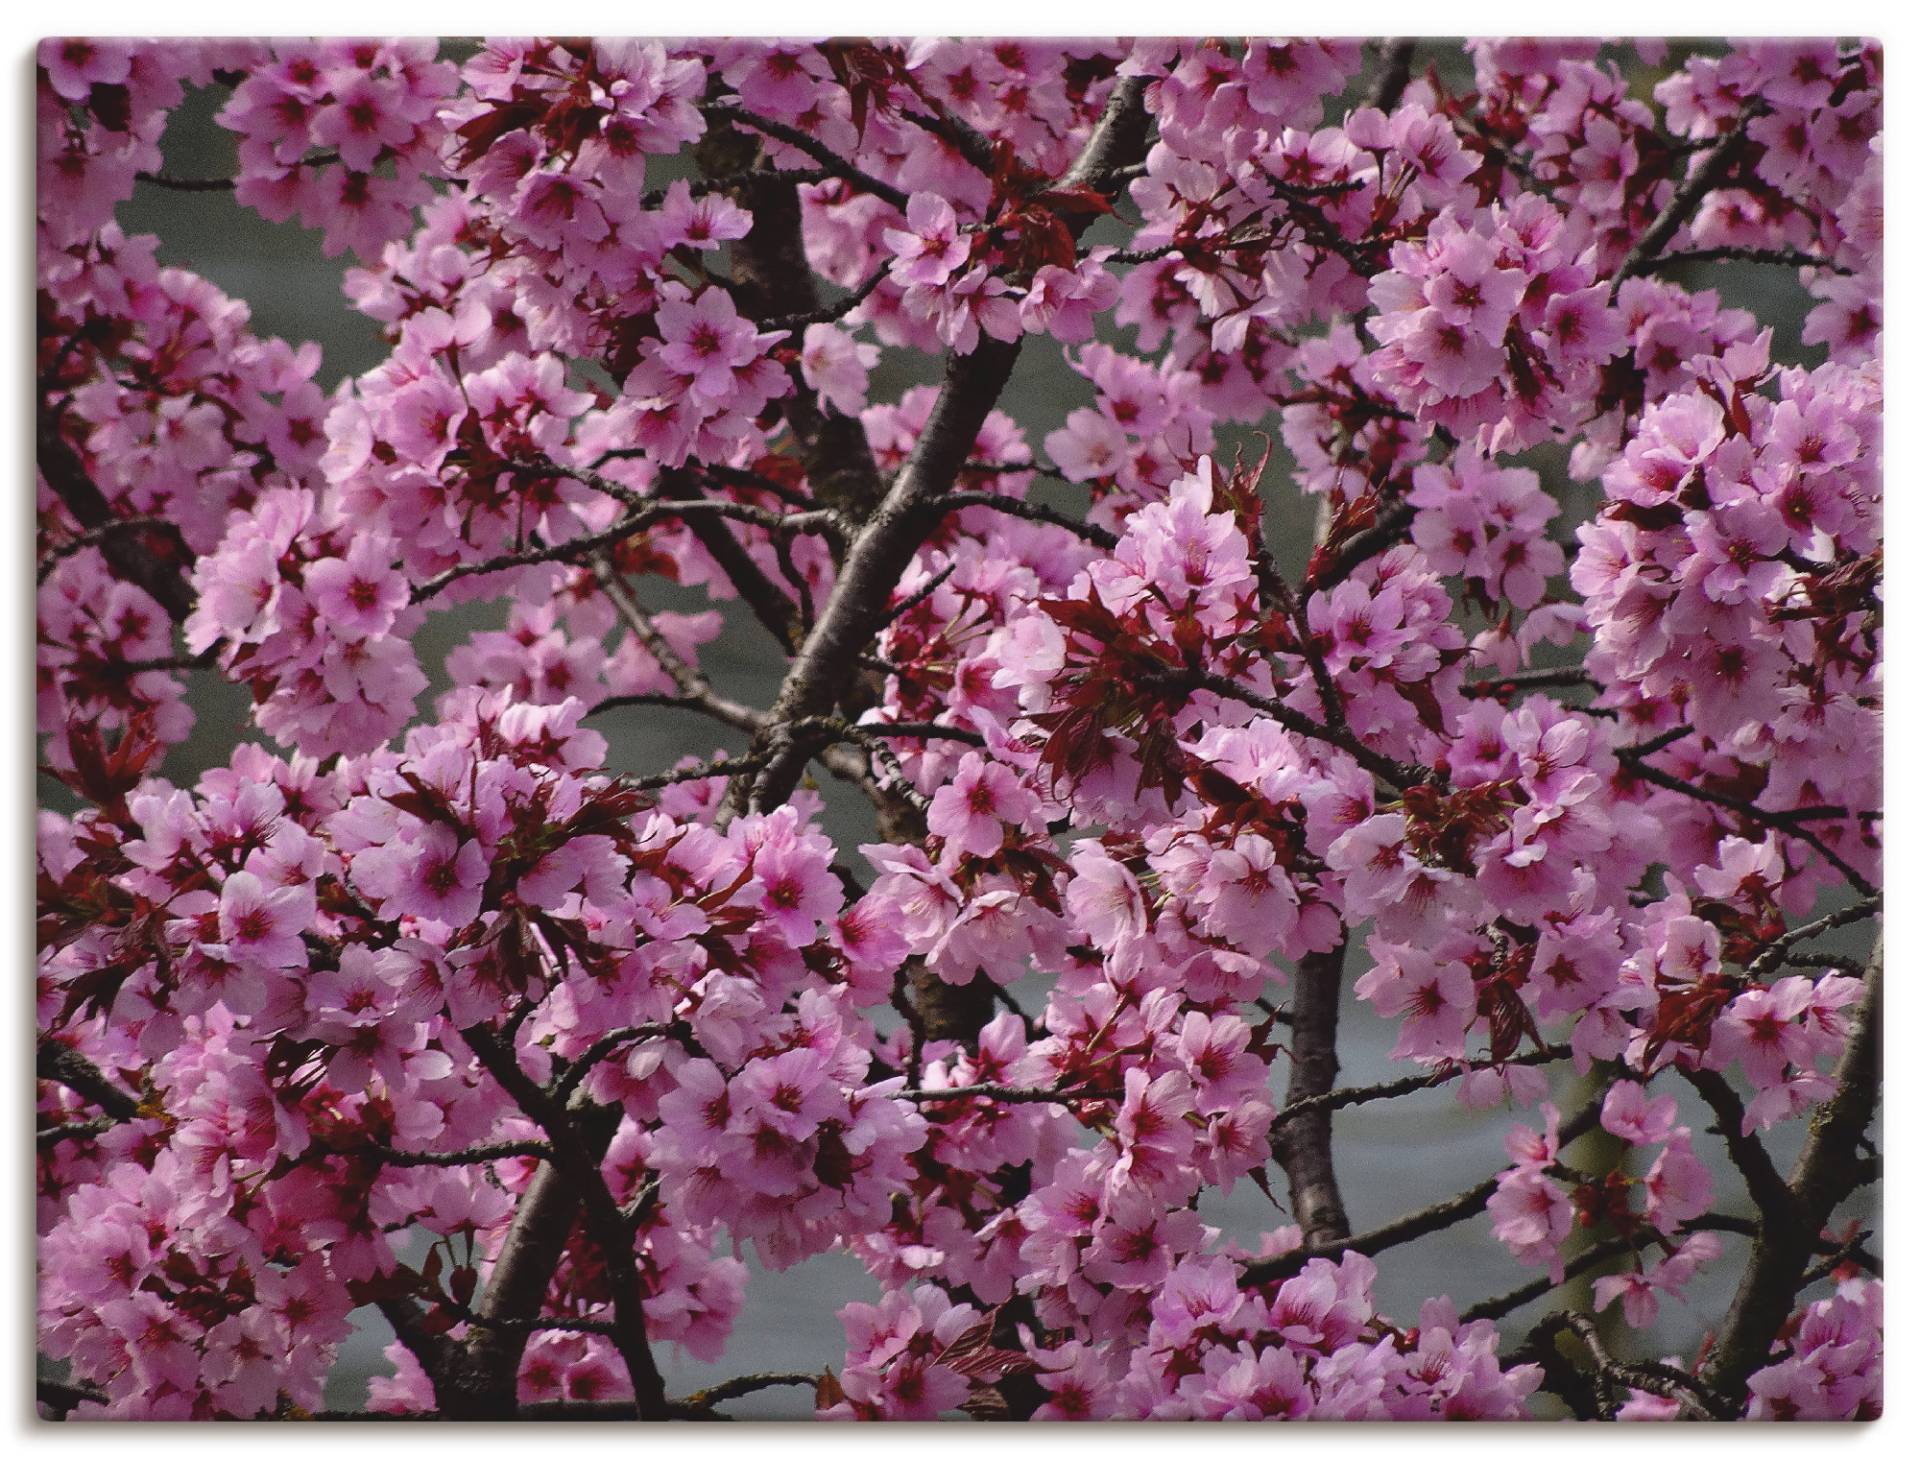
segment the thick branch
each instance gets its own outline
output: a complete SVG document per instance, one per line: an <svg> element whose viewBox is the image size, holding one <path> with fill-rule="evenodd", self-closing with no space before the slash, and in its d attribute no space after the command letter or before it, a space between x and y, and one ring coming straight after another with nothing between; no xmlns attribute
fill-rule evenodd
<svg viewBox="0 0 1920 1458"><path fill-rule="evenodd" d="M885 268L877 269L853 293L833 306L824 306L804 246L798 187L775 172L747 173L736 193L753 220L749 233L734 246L735 279L744 304L769 329L799 330L814 322L829 322L851 312L886 278ZM811 391L798 389L783 400L780 407L797 440L810 487L818 500L848 512L855 520L863 519L880 499L884 487L861 422L817 401ZM703 157L727 152L731 138L727 129L718 128L702 147Z"/></svg>
<svg viewBox="0 0 1920 1458"><path fill-rule="evenodd" d="M462 1036L500 1087L546 1132L554 1148L552 1167L565 1177L580 1205L586 1228L600 1253L614 1308L613 1341L627 1368L641 1418L659 1421L667 1416L664 1384L647 1343L642 1289L633 1246L633 1236L598 1168L606 1144L581 1133L572 1104L560 1105L521 1069L512 1046L499 1041L489 1028L464 1028ZM618 1120L617 1111L606 1110L593 1120L610 1135ZM497 1313L486 1311L487 1319L499 1320Z"/></svg>
<svg viewBox="0 0 1920 1458"><path fill-rule="evenodd" d="M1302 1229L1305 1249L1311 1253L1352 1234L1335 1174L1331 1133L1331 1108L1317 1105L1332 1091L1339 1067L1335 1043L1347 940L1343 934L1339 944L1328 952L1308 954L1299 960L1293 979L1292 1021L1292 1069L1287 1092L1288 1109L1309 1105L1276 1126L1271 1137L1275 1155L1288 1177L1294 1218Z"/></svg>
<svg viewBox="0 0 1920 1458"><path fill-rule="evenodd" d="M1876 946L1854 1026L1835 1074L1837 1093L1815 1114L1787 1187L1794 1205L1793 1218L1764 1223L1706 1369L1707 1382L1728 1399L1744 1398L1749 1377L1767 1363L1774 1342L1793 1309L1808 1262L1817 1251L1822 1231L1837 1205L1861 1183L1863 1164L1856 1156L1878 1104L1881 1080L1881 1013L1884 952Z"/></svg>
<svg viewBox="0 0 1920 1458"><path fill-rule="evenodd" d="M180 554L156 552L132 531L109 530L96 544L116 576L145 590L175 622L183 622L192 610L196 598L185 576L184 542ZM118 519L111 504L93 480L77 450L61 434L54 414L42 405L37 426L37 460L42 476L84 531L94 532L109 527Z"/></svg>
<svg viewBox="0 0 1920 1458"><path fill-rule="evenodd" d="M1610 299L1616 298L1625 279L1650 270L1660 253L1695 213L1704 196L1721 183L1746 139L1746 126L1757 113L1757 103L1741 113L1727 133L1708 151L1691 173L1679 185L1671 198L1637 242L1631 247L1611 279Z"/></svg>
<svg viewBox="0 0 1920 1458"><path fill-rule="evenodd" d="M892 591L926 538L930 525L923 507L948 489L1012 371L1019 344L985 339L972 355L950 357L944 384L914 451L853 543L833 591L799 653L772 707L767 743L776 755L753 789L751 805L764 810L783 802L796 785L808 754L785 729L794 719L830 715L856 670L856 657L881 625Z"/></svg>
<svg viewBox="0 0 1920 1458"><path fill-rule="evenodd" d="M62 1084L96 1105L110 1118L117 1121L128 1121L138 1117L138 1101L118 1086L90 1060L69 1045L54 1038L44 1036L38 1041L35 1076Z"/></svg>
<svg viewBox="0 0 1920 1458"><path fill-rule="evenodd" d="M1754 1135L1743 1131L1745 1108L1741 1098L1719 1073L1704 1068L1681 1071L1707 1104L1716 1118L1710 1131L1719 1134L1761 1217L1763 1230L1783 1231L1791 1227L1799 1217L1795 1196L1772 1163L1762 1142Z"/></svg>
<svg viewBox="0 0 1920 1458"><path fill-rule="evenodd" d="M1020 344L984 338L970 355L950 354L941 390L914 449L851 546L832 593L802 647L776 699L760 748L771 748L775 756L752 789L747 804L762 811L782 803L797 784L808 754L788 728L794 720L830 715L858 668L857 659L884 620L892 593L931 528L926 507L950 490L979 432L1010 376ZM1124 78L1116 83L1107 108L1064 183L1077 186L1085 176L1113 165L1124 149L1139 147L1144 139L1144 78Z"/></svg>
<svg viewBox="0 0 1920 1458"><path fill-rule="evenodd" d="M1367 105L1389 114L1395 110L1410 80L1415 43L1412 38L1398 38L1380 42L1381 69L1367 97Z"/></svg>

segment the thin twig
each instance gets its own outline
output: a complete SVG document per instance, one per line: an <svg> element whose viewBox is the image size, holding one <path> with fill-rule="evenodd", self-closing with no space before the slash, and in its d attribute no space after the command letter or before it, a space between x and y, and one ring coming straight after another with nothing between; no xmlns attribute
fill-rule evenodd
<svg viewBox="0 0 1920 1458"><path fill-rule="evenodd" d="M1337 1259L1347 1250L1369 1256L1450 1227L1482 1211L1498 1187L1498 1175L1488 1178L1462 1192L1367 1231L1311 1250L1302 1248L1277 1257L1249 1263L1240 1275L1241 1287L1260 1286L1295 1275L1309 1260L1319 1257ZM1560 1137L1563 1147L1598 1126L1600 1104L1596 1102L1561 1126Z"/></svg>
<svg viewBox="0 0 1920 1458"><path fill-rule="evenodd" d="M604 530L554 545L503 554L479 561L457 565L416 586L411 599L416 604L430 599L463 578L553 563L575 564L667 519L739 521L773 532L799 532L838 536L844 531L838 514L830 510L782 513L729 500L708 498L686 500L647 498L642 506ZM570 469L560 469L555 474L571 474Z"/></svg>
<svg viewBox="0 0 1920 1458"><path fill-rule="evenodd" d="M1325 1110L1329 1111L1407 1095L1443 1086L1452 1079L1471 1071L1517 1066L1532 1066L1564 1060L1573 1056L1569 1045L1554 1045L1517 1054L1500 1060L1486 1059L1446 1064L1429 1072L1367 1086L1343 1088L1288 1102L1276 1113L1274 1123L1276 1127L1309 1112Z"/></svg>
<svg viewBox="0 0 1920 1458"><path fill-rule="evenodd" d="M454 1167L490 1163L503 1159L522 1157L550 1160L554 1157L552 1145L536 1140L510 1140L445 1152L403 1150L375 1143L364 1146L364 1152L381 1162L401 1167Z"/></svg>
<svg viewBox="0 0 1920 1458"><path fill-rule="evenodd" d="M838 301L813 310L774 317L758 322L758 328L767 331L794 331L814 324L834 322L857 310L888 276L888 269L884 266L875 270L851 292Z"/></svg>
<svg viewBox="0 0 1920 1458"><path fill-rule="evenodd" d="M1092 523L1077 519L1043 504L986 492L950 492L936 503L943 512L971 507L984 507L1006 514L1064 529L1104 551L1110 551L1118 545L1119 538L1113 533Z"/></svg>
<svg viewBox="0 0 1920 1458"><path fill-rule="evenodd" d="M1110 1101L1119 1098L1118 1094L1087 1090L1067 1090L986 1084L960 1086L940 1089L912 1088L897 1091L892 1097L906 1101L920 1103L972 1099L1011 1104L1068 1104L1094 1100Z"/></svg>
<svg viewBox="0 0 1920 1458"><path fill-rule="evenodd" d="M1620 762L1632 774L1654 785L1728 811L1758 825L1776 830L1805 844L1840 873L1849 884L1865 895L1875 894L1877 889L1870 880L1816 834L1787 815L1762 809L1753 804L1680 779L1645 763L1643 758L1623 752L1616 752Z"/></svg>
<svg viewBox="0 0 1920 1458"><path fill-rule="evenodd" d="M877 178L843 158L825 144L803 131L759 114L736 102L713 103L702 108L710 119L729 121L749 128L795 148L812 158L828 173L886 202L904 213L909 196L900 189Z"/></svg>
<svg viewBox="0 0 1920 1458"><path fill-rule="evenodd" d="M1683 264L1719 262L1738 262L1767 265L1817 268L1842 276L1850 275L1855 271L1826 257L1791 248L1767 248L1732 246L1720 246L1681 250L1663 254L1644 263L1638 271L1648 273Z"/></svg>

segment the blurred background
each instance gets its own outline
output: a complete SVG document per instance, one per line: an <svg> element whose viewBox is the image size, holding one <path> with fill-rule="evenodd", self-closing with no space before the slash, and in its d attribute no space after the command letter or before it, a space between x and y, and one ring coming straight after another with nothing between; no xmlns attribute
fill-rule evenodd
<svg viewBox="0 0 1920 1458"><path fill-rule="evenodd" d="M319 381L325 389L374 366L386 355L376 324L349 307L340 281L352 258L324 258L318 234L265 221L220 192L180 193L143 185L118 214L127 234L157 233L161 262L194 270L251 306L255 333L318 342L326 353ZM1362 1231L1456 1191L1506 1167L1504 1114L1469 1115L1444 1088L1335 1114L1335 1155L1353 1226ZM669 1347L658 1353L671 1392L685 1393L737 1374L836 1367L845 1351L837 1310L849 1300L875 1300L879 1289L853 1257L829 1254L782 1273L755 1271L726 1356L711 1364L691 1362ZM1481 1216L1378 1257L1377 1305L1391 1320L1413 1323L1423 1299L1444 1287L1461 1305L1514 1288L1536 1273L1516 1267ZM740 736L699 717L669 710L626 708L597 719L615 771L654 772L684 756L745 748ZM1656 1327L1638 1334L1613 1321L1608 1340L1620 1355L1690 1357L1730 1297L1745 1257L1744 1241L1728 1236L1725 1257L1693 1284L1686 1307L1668 1302ZM1790 270L1721 264L1674 276L1693 287L1717 287L1726 303L1749 309L1775 329L1775 357L1788 364L1814 362L1798 341L1806 302ZM167 778L187 785L250 737L248 692L203 672L194 676L190 700L199 722L192 738L168 755ZM1296 574L1305 564L1314 506L1292 487L1276 417L1253 428L1221 428L1218 451L1229 460L1238 445L1256 459L1268 435L1276 445L1265 483L1270 535L1282 568ZM1035 447L1075 408L1092 403L1091 387L1050 348L1026 348L1002 403ZM783 674L784 657L750 616L729 603L726 630L700 657L720 692L749 703L768 704ZM208 179L235 174L234 138L212 121L226 93L215 88L191 93L166 132L166 172ZM1397 1027L1350 998L1341 1028L1342 1083L1366 1084L1408 1072L1387 1059ZM494 602L432 615L415 639L423 668L433 680L421 710L448 686L443 658L472 633L501 627L506 606ZM391 1337L379 1315L363 1310L329 1384L329 1406L348 1410L364 1404L368 1377L388 1370L381 1351ZM1247 1246L1289 1217L1245 1180L1226 1198L1210 1192L1200 1207L1207 1221ZM1548 447L1523 457L1564 505L1557 529L1564 540L1599 499L1596 489L1566 480L1564 449ZM831 780L823 784L826 828L843 848L875 839L869 806L856 792ZM1683 1117L1700 1135L1696 1148L1715 1168L1721 1211L1750 1214L1707 1126L1712 1118L1686 1093ZM876 403L938 376L937 360L889 350L871 382ZM772 1389L728 1405L739 1416L804 1417L812 1406L808 1389ZM1433 63L1456 88L1471 86L1471 68L1455 41L1422 41L1414 74ZM699 611L706 597L652 579L641 586L646 606ZM1590 1094L1565 1067L1554 1070L1554 1097L1564 1111L1583 1107ZM1855 926L1830 939L1837 949L1863 959L1870 949L1871 926ZM1614 55L1644 97L1657 74L1623 46ZM1779 1162L1790 1163L1804 1126L1787 1124L1768 1138ZM1041 479L1034 495L1068 510L1084 504L1071 489ZM1878 1189L1854 1197L1839 1215L1877 1221ZM1515 1338L1550 1308L1540 1301L1505 1319ZM1034 978L1014 991L1030 1013L1044 1006L1045 987ZM1091 242L1125 242L1122 225L1109 218ZM1579 1146L1588 1160L1611 1157L1598 1135ZM43 784L44 805L72 809L59 787ZM1348 985L1364 968L1362 938L1356 938ZM1685 41L1675 50L1715 50L1717 45ZM1129 338L1115 330L1104 337L1124 348ZM1287 1076L1279 1060L1276 1095Z"/></svg>

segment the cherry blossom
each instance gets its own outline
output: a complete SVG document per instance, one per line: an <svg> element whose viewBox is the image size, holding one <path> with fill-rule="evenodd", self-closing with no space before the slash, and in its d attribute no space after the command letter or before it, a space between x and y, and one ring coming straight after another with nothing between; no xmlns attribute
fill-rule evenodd
<svg viewBox="0 0 1920 1458"><path fill-rule="evenodd" d="M831 1420L1853 1419L1883 1408L1882 1301L1873 1201L1882 869L1882 55L1873 43L1086 39L44 41L36 70L38 736L36 1218L44 1414L197 1421L319 1415L352 1331L385 1344L368 1410L410 1418L710 1417L752 1391ZM147 192L222 192L269 224L312 230L378 358L345 379L315 344L275 337L122 206ZM835 1354L824 1371L744 1372L736 1332L767 1317L771 1273L821 1260L859 1280L800 1314ZM1353 1142L1400 1118L1421 1145L1350 1206ZM206 114L233 143L231 177L178 176L175 117ZM658 715L712 739L661 753Z"/></svg>

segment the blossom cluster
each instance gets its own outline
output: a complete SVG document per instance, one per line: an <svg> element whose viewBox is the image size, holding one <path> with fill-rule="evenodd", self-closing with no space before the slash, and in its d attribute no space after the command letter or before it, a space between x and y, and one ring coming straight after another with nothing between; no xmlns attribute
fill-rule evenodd
<svg viewBox="0 0 1920 1458"><path fill-rule="evenodd" d="M757 1295L750 1271L853 1256L880 1290L838 1309L845 1350L807 1404L829 1419L1471 1419L1875 1416L1882 1400L1878 1254L1842 1199L1867 1181L1879 960L1852 941L1879 912L1882 576L1880 54L1872 44L1478 40L1455 52L1331 40L524 40L442 49L432 41L49 41L40 50L38 722L51 793L38 821L40 1330L49 1410L120 1419L312 1414L354 1322L393 1330L369 1405L383 1414L699 1416L786 1373L670 1394L654 1350L720 1363ZM317 346L256 335L246 307L115 221L135 188L210 190L316 233L385 356L335 384ZM1409 1168L1407 1214L1355 1236L1337 1186L1347 1108L1447 1099L1494 1169ZM1416 1310L1376 1296L1377 1258L1450 1227L1512 1273L1513 1291L1464 1290L1437 1261ZM239 156L229 180L169 172L168 115L209 88ZM1337 1084L1343 999L1397 1067L1380 1085ZM724 748L660 766L644 711L703 716ZM191 686L206 673L240 688L245 723L223 762ZM763 705L731 697L748 635L782 675ZM1796 282L1768 328L1746 307L1756 269Z"/></svg>

